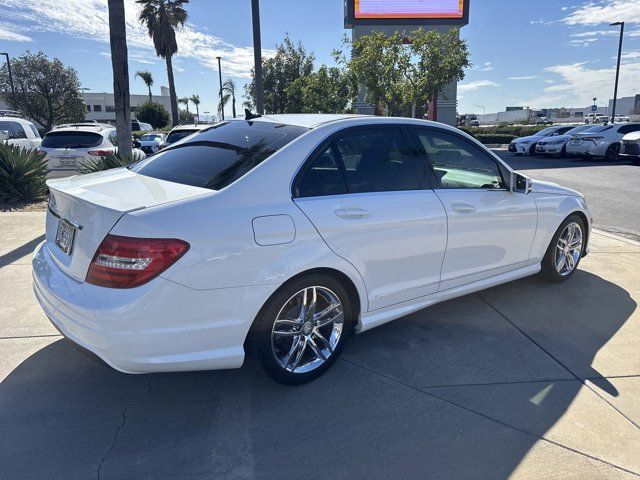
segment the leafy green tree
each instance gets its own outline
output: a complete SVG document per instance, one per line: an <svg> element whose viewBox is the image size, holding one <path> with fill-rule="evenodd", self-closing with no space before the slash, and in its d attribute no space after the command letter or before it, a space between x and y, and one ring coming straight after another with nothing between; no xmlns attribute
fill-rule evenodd
<svg viewBox="0 0 640 480"><path fill-rule="evenodd" d="M169 124L170 117L169 113L163 105L159 103L147 101L138 106L136 109L136 116L139 121L151 124L154 129L163 128Z"/></svg>
<svg viewBox="0 0 640 480"><path fill-rule="evenodd" d="M388 115L411 115L416 108L423 108L433 97L443 95L445 87L453 80L462 80L464 76L464 69L470 66L469 57L466 41L460 39L456 28L447 32L427 31L420 29L405 34L396 33L388 36L381 32L364 35L352 42L345 38L344 43L351 51L351 57L348 61L341 51L333 52L338 62L345 65L356 83L365 87L366 101L382 110ZM407 37L412 41L408 45L405 41Z"/></svg>
<svg viewBox="0 0 640 480"><path fill-rule="evenodd" d="M190 0L135 0L139 4L143 6L138 19L147 27L149 35L152 38L157 55L164 59L166 63L170 94L172 119L174 125L178 123L178 104L175 86L172 62L172 58L178 51L175 30L184 25L188 18L188 14L184 7Z"/></svg>
<svg viewBox="0 0 640 480"><path fill-rule="evenodd" d="M290 99L286 92L287 88L298 78L307 76L312 73L315 58L313 53L308 53L300 42L295 46L287 34L282 44L276 45L276 54L272 57L263 59L263 79L265 112L272 113L287 113L300 111L301 107L294 98ZM245 96L249 102L255 98L255 81L253 80L245 86ZM252 78L255 73L252 69Z"/></svg>
<svg viewBox="0 0 640 480"><path fill-rule="evenodd" d="M286 92L290 98L290 103L295 103L300 105L299 113L343 113L349 111L357 89L353 80L344 69L322 65L317 71L296 80L287 88Z"/></svg>
<svg viewBox="0 0 640 480"><path fill-rule="evenodd" d="M137 71L135 75L135 77L140 77L146 85L148 87L149 101L153 101L151 88L154 82L153 79L151 72L147 71Z"/></svg>
<svg viewBox="0 0 640 480"><path fill-rule="evenodd" d="M179 120L180 124L191 123L193 122L193 117L191 113L187 110L180 109L179 114Z"/></svg>
<svg viewBox="0 0 640 480"><path fill-rule="evenodd" d="M190 113L189 110L189 101L190 101L189 97L183 97L179 99L178 98L178 103L185 105L187 114L188 113Z"/></svg>
<svg viewBox="0 0 640 480"><path fill-rule="evenodd" d="M83 121L86 113L86 108L79 90L80 85L76 71L72 67L67 67L59 60L55 58L51 60L42 52L35 54L28 51L19 57L11 59L13 79L15 85L17 100L16 108L28 117L42 125L47 132L56 124L62 123ZM8 71L5 64L0 70L0 85L9 85ZM0 89L0 98L8 104L13 104L10 89Z"/></svg>

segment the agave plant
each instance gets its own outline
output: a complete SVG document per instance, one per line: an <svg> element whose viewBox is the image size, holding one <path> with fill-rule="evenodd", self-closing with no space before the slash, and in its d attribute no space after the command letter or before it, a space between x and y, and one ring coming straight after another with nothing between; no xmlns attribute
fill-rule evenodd
<svg viewBox="0 0 640 480"><path fill-rule="evenodd" d="M47 164L44 154L32 149L27 149L13 145L0 144L0 201L12 203L17 202L28 202L43 199L47 193L46 179L47 171Z"/></svg>
<svg viewBox="0 0 640 480"><path fill-rule="evenodd" d="M126 167L139 160L132 156L122 155L117 153L111 155L99 157L98 159L86 161L78 167L79 173L84 174L97 172L117 168Z"/></svg>

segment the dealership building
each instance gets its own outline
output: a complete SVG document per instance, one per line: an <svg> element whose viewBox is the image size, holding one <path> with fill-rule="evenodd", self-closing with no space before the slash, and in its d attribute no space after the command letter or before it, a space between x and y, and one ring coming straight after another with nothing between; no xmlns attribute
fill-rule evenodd
<svg viewBox="0 0 640 480"><path fill-rule="evenodd" d="M85 120L107 123L114 123L116 118L115 115L115 102L113 93L103 92L84 92L82 96L87 109ZM168 87L161 87L161 95L153 95L153 101L162 104L170 113L171 109L169 91ZM141 104L149 100L149 95L130 95L130 102L132 118L136 118L135 113L137 107Z"/></svg>

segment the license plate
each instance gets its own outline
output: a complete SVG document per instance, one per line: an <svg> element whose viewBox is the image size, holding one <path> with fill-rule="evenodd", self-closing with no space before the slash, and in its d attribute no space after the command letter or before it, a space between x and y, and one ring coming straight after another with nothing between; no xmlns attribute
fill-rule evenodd
<svg viewBox="0 0 640 480"><path fill-rule="evenodd" d="M63 167L76 167L77 163L76 158L63 158L61 159L60 160L60 166Z"/></svg>
<svg viewBox="0 0 640 480"><path fill-rule="evenodd" d="M56 235L55 243L65 254L70 255L72 250L75 234L75 227L63 219L59 219L58 224Z"/></svg>

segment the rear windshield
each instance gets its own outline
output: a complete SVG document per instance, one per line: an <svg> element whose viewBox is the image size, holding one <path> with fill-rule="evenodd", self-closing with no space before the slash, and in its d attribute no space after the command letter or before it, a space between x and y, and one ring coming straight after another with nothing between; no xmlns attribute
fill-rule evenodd
<svg viewBox="0 0 640 480"><path fill-rule="evenodd" d="M175 145L132 167L133 171L146 176L188 185L216 190L224 188L250 171L274 153L308 130L305 128L267 122L230 121L204 130L185 141Z"/></svg>
<svg viewBox="0 0 640 480"><path fill-rule="evenodd" d="M91 132L73 131L63 131L57 132L53 131L46 134L42 142L41 146L45 148L89 148L98 146L102 143L103 137L99 134Z"/></svg>
<svg viewBox="0 0 640 480"><path fill-rule="evenodd" d="M160 140L162 136L158 135L153 135L147 134L149 135L142 135L140 138L141 141L151 141Z"/></svg>
<svg viewBox="0 0 640 480"><path fill-rule="evenodd" d="M172 144L190 135L199 131L200 130L194 129L183 129L179 130L173 131L169 133L166 141L168 144Z"/></svg>

